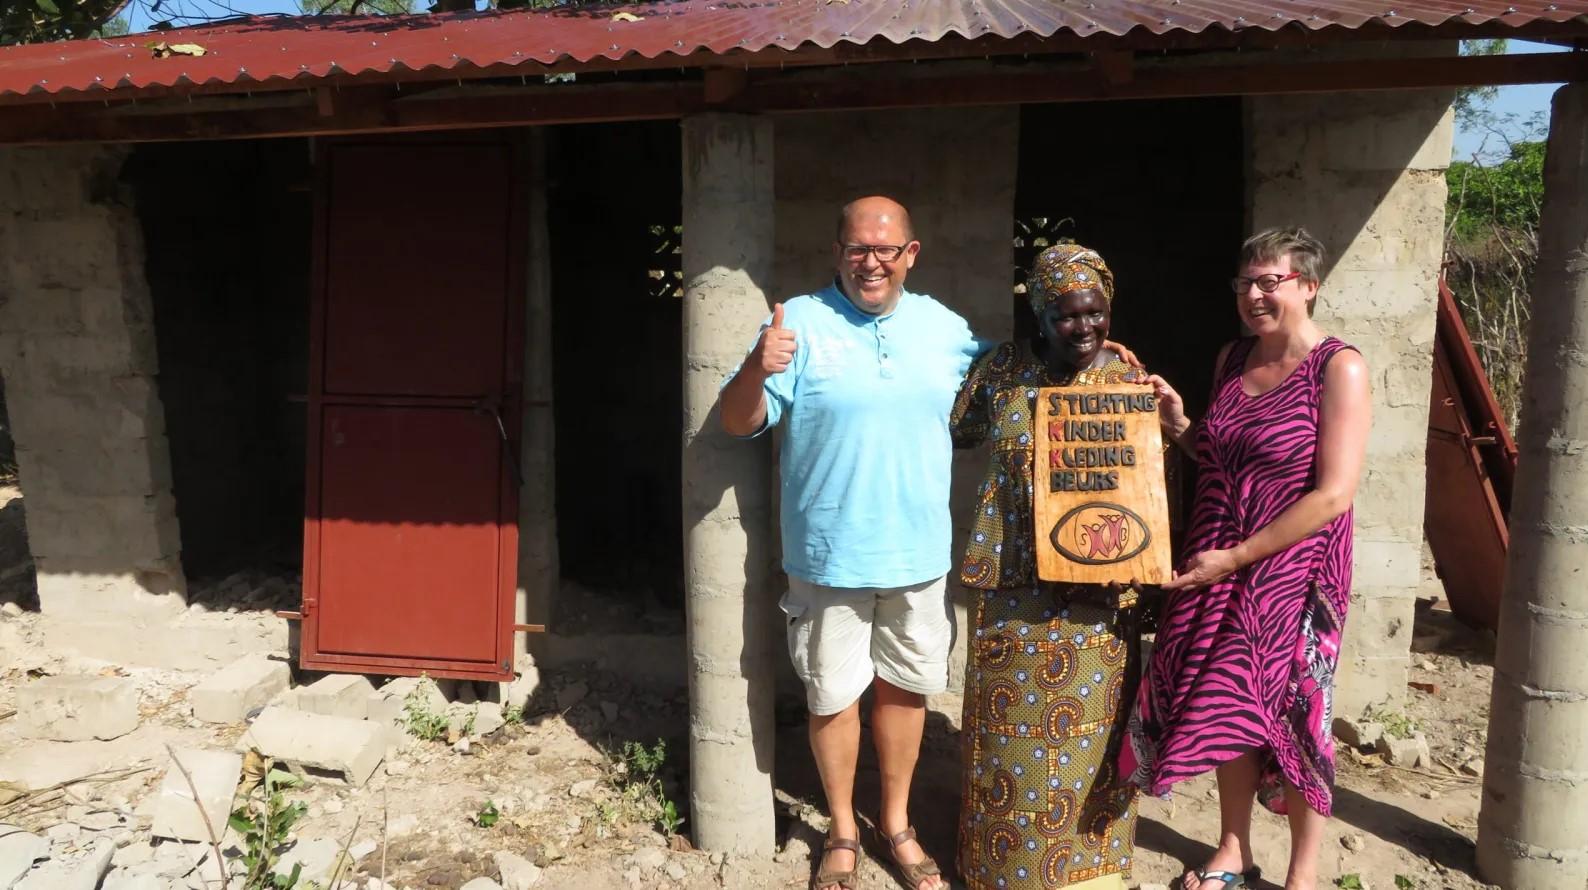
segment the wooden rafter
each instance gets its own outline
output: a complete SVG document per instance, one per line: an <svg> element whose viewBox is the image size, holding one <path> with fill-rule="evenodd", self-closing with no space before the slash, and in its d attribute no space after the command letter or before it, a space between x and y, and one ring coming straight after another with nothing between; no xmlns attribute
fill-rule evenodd
<svg viewBox="0 0 1588 890"><path fill-rule="evenodd" d="M93 141L138 142L421 131L668 118L709 110L775 113L835 110L1379 90L1588 81L1588 51L1526 55L1302 61L1261 52L1173 57L1104 55L1058 62L989 65L965 62L884 68L766 71L656 82L406 87L383 85L270 93L254 97L186 97L140 102L0 107L0 143L29 144Z"/></svg>

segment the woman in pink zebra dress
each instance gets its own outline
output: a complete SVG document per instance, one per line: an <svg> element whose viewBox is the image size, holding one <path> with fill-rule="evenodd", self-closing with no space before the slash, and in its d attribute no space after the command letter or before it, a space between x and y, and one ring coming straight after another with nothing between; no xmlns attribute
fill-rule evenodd
<svg viewBox="0 0 1588 890"><path fill-rule="evenodd" d="M1220 798L1221 838L1210 859L1181 878L1185 890L1232 890L1256 880L1250 830L1254 799L1289 818L1292 843L1285 890L1314 890L1324 821L1331 811L1335 756L1331 737L1333 684L1351 582L1352 503L1361 473L1370 423L1369 371L1357 350L1320 330L1311 317L1323 266L1323 246L1302 229L1263 231L1243 244L1239 276L1232 281L1239 317L1253 335L1225 346L1218 356L1208 415L1197 425L1185 417L1182 399L1168 385L1155 378L1167 434L1197 458L1199 470L1184 562L1170 583L1150 664L1128 725L1129 741L1121 755L1121 771L1148 792L1165 797L1174 784L1215 769Z"/></svg>

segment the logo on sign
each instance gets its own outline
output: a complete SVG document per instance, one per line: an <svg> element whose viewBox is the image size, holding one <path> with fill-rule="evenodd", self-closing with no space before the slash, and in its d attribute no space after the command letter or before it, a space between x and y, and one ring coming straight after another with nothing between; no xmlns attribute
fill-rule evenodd
<svg viewBox="0 0 1588 890"><path fill-rule="evenodd" d="M1144 550L1150 542L1150 533L1146 524L1136 513L1120 505L1100 502L1092 502L1075 507L1060 518L1050 533L1050 540L1061 555L1073 562L1090 565L1107 565L1129 560Z"/></svg>

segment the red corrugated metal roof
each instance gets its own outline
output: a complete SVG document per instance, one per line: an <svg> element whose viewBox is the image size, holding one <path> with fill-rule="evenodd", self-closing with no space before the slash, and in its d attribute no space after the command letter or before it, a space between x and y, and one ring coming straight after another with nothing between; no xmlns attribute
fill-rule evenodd
<svg viewBox="0 0 1588 890"><path fill-rule="evenodd" d="M652 60L704 51L716 55L772 49L828 48L840 43L936 41L948 35L981 38L1123 35L1138 29L1157 35L1297 27L1311 30L1403 25L1564 23L1588 14L1588 0L1059 0L682 0L620 7L383 17L258 17L222 24L103 40L85 40L0 48L0 96L61 95L200 85L249 85L344 75L401 75L406 72L466 70L573 62L581 64L637 56ZM206 55L156 58L146 45L153 40L203 45Z"/></svg>

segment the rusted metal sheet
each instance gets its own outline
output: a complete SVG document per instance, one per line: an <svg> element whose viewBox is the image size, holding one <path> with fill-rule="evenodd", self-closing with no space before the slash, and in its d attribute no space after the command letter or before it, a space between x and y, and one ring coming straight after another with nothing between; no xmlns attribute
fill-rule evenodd
<svg viewBox="0 0 1588 890"><path fill-rule="evenodd" d="M308 467L302 617L302 665L312 669L504 680L512 676L517 537L516 435L520 400L524 231L516 183L525 159L510 138L458 137L327 142L320 158L315 240L316 287L311 318Z"/></svg>
<svg viewBox="0 0 1588 890"><path fill-rule="evenodd" d="M0 97L93 95L208 85L254 85L432 75L438 72L513 74L565 62L580 65L639 58L695 67L772 49L796 54L874 42L923 48L948 38L996 43L1068 35L1083 39L1133 34L1171 37L1293 30L1308 33L1373 26L1385 31L1405 26L1500 25L1510 28L1546 23L1566 23L1588 14L1588 0L1412 0L1408 2L1247 0L852 0L685 0L608 7L381 17L252 17L224 24L124 37L0 48ZM146 46L151 40L203 46L203 56L174 54L160 59ZM1177 39L1162 44L1183 47L1196 42Z"/></svg>
<svg viewBox="0 0 1588 890"><path fill-rule="evenodd" d="M1517 452L1451 292L1441 278L1426 464L1425 532L1452 611L1467 624L1497 629L1508 544L1508 513Z"/></svg>

